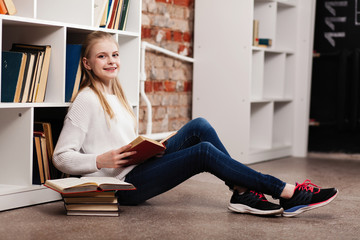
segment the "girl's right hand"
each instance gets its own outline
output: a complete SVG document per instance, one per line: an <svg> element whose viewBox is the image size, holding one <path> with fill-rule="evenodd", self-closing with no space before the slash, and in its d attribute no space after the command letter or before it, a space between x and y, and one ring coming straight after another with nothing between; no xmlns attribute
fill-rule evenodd
<svg viewBox="0 0 360 240"><path fill-rule="evenodd" d="M97 156L96 161L97 167L98 169L105 168L118 168L123 167L128 165L129 161L129 157L135 154L137 152L135 151L128 151L131 147L130 143L118 149L112 150L109 151Z"/></svg>

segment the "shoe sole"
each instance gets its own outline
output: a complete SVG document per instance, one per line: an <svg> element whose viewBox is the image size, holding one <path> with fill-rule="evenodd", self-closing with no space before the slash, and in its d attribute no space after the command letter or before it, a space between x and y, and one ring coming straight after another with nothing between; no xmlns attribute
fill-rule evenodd
<svg viewBox="0 0 360 240"><path fill-rule="evenodd" d="M328 204L335 199L339 192L338 189L336 193L336 194L327 200L319 203L308 205L304 205L295 207L284 211L282 215L284 216L282 217L293 217L307 211L311 210L324 206ZM292 210L293 208L293 212ZM298 210L295 210L296 209Z"/></svg>
<svg viewBox="0 0 360 240"><path fill-rule="evenodd" d="M228 209L235 212L240 213L247 213L257 215L267 216L276 215L280 215L284 212L283 208L278 209L274 210L261 210L252 208L246 205L238 204L231 204L231 202L228 206Z"/></svg>

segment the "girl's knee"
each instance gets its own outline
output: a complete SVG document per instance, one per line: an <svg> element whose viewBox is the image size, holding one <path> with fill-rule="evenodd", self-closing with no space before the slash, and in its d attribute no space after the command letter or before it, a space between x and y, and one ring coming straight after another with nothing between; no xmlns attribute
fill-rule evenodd
<svg viewBox="0 0 360 240"><path fill-rule="evenodd" d="M196 129L199 130L203 130L207 131L209 128L213 128L212 127L210 124L205 118L199 117L200 118L196 118L189 122L190 126L191 126Z"/></svg>
<svg viewBox="0 0 360 240"><path fill-rule="evenodd" d="M199 143L198 146L201 152L206 153L212 152L211 151L212 149L216 149L213 144L212 144L209 142L206 141Z"/></svg>
<svg viewBox="0 0 360 240"><path fill-rule="evenodd" d="M195 124L196 123L202 125L209 125L209 123L205 118L199 117L192 120Z"/></svg>

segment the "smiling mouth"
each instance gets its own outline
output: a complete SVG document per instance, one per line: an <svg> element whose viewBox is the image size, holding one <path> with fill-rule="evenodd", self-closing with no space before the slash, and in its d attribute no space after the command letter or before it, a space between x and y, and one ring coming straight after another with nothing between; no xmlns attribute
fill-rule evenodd
<svg viewBox="0 0 360 240"><path fill-rule="evenodd" d="M104 70L110 71L115 70L118 68L116 67L112 67L110 68L104 68Z"/></svg>

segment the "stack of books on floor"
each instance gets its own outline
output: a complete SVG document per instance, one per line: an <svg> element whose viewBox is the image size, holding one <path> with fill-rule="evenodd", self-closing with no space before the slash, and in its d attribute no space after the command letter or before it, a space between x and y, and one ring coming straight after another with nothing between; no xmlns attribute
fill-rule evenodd
<svg viewBox="0 0 360 240"><path fill-rule="evenodd" d="M115 195L115 191L104 191L100 192L77 193L71 194L62 194L63 200L67 215L98 216L119 216L119 208L116 196Z"/></svg>
<svg viewBox="0 0 360 240"><path fill-rule="evenodd" d="M110 177L83 177L79 178L73 177L58 179L50 180L46 180L45 186L61 193L67 215L78 216L120 216L119 207L115 193L116 191L125 190L134 190L135 188L132 184Z"/></svg>

